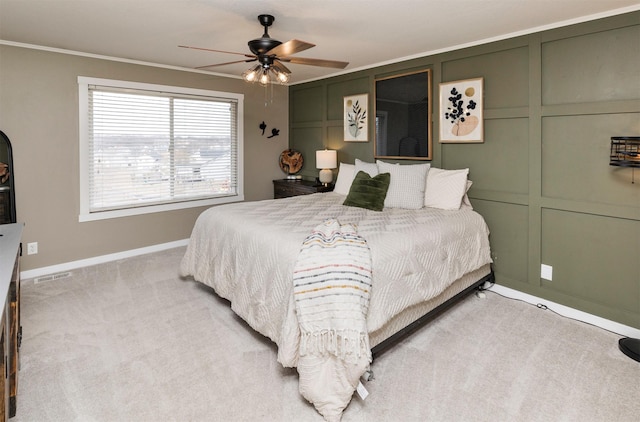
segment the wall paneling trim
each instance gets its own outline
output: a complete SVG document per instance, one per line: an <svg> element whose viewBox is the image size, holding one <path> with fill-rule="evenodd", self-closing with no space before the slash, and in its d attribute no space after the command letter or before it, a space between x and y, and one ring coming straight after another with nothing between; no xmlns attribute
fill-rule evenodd
<svg viewBox="0 0 640 422"><path fill-rule="evenodd" d="M374 92L374 79L391 74L427 68L433 69L433 84L477 77L484 77L485 131L483 144L438 144L438 102L433 103L434 156L431 165L449 169L469 167L473 186L469 193L475 209L484 216L491 230L491 242L497 281L502 286L636 328L640 325L640 183L631 184L631 170L612 167L608 163L610 136L640 136L640 11L621 15L449 52L293 86L290 90L291 147L305 152L327 147L338 150L338 161L350 163L356 158L373 162L373 141L356 145L342 141L340 112L342 95ZM540 264L553 266L553 281L540 278ZM318 128L313 136L304 133L303 127ZM374 133L374 122L371 118L369 132Z"/></svg>

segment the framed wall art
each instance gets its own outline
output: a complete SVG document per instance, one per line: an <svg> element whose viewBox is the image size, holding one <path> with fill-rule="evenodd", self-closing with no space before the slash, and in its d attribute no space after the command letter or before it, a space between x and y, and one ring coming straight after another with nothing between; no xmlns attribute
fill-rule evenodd
<svg viewBox="0 0 640 422"><path fill-rule="evenodd" d="M373 134L374 142L374 158L393 159L431 160L433 156L432 135L432 87L431 68L417 71L393 75L375 79L375 97L373 115L375 119Z"/></svg>
<svg viewBox="0 0 640 422"><path fill-rule="evenodd" d="M483 78L476 78L451 82L439 83L440 117L439 121L440 129L440 143L484 143L483 132Z"/></svg>
<svg viewBox="0 0 640 422"><path fill-rule="evenodd" d="M344 141L357 142L368 142L368 94L359 94L361 95L344 96Z"/></svg>

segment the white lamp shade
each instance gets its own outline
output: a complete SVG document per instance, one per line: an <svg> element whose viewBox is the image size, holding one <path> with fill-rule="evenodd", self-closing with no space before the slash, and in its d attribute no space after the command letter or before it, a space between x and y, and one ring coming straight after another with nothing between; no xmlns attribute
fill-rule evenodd
<svg viewBox="0 0 640 422"><path fill-rule="evenodd" d="M316 152L316 169L333 169L337 167L337 151L333 150L321 150Z"/></svg>

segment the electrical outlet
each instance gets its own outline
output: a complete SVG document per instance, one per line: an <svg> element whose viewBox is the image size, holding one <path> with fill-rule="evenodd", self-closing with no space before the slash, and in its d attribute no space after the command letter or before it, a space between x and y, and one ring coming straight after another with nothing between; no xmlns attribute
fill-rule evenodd
<svg viewBox="0 0 640 422"><path fill-rule="evenodd" d="M38 252L38 243L36 242L32 242L27 244L27 254L30 255L37 254Z"/></svg>
<svg viewBox="0 0 640 422"><path fill-rule="evenodd" d="M544 280L552 281L553 271L553 267L549 265L541 264L541 278L546 279Z"/></svg>

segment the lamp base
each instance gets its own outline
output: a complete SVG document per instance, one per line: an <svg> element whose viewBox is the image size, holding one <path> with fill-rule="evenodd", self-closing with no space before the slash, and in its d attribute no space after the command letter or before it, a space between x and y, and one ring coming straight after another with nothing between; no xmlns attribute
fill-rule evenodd
<svg viewBox="0 0 640 422"><path fill-rule="evenodd" d="M640 362L640 339L628 338L621 338L619 341L619 349L626 355L636 361Z"/></svg>
<svg viewBox="0 0 640 422"><path fill-rule="evenodd" d="M325 184L325 186L331 183L333 179L333 174L331 170L329 169L321 169L319 173L319 181L324 184Z"/></svg>

